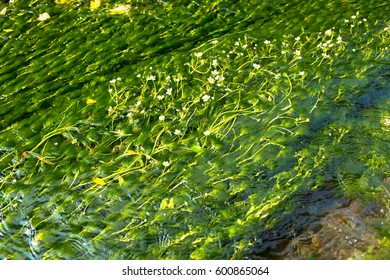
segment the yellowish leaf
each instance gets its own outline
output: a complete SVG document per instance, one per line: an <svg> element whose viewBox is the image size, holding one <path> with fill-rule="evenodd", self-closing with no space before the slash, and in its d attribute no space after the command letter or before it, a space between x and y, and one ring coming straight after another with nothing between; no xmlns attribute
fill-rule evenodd
<svg viewBox="0 0 390 280"><path fill-rule="evenodd" d="M134 155L139 154L138 152L131 150L126 150L126 154L130 155Z"/></svg>
<svg viewBox="0 0 390 280"><path fill-rule="evenodd" d="M168 203L169 203L167 198L165 198L161 201L160 208L162 210L163 210L167 208L168 207Z"/></svg>
<svg viewBox="0 0 390 280"><path fill-rule="evenodd" d="M173 209L174 207L174 201L173 197L168 200L168 198L164 198L161 202L160 207L161 210L169 209Z"/></svg>
<svg viewBox="0 0 390 280"><path fill-rule="evenodd" d="M9 32L13 32L15 30L11 29L4 29L4 31L8 33Z"/></svg>
<svg viewBox="0 0 390 280"><path fill-rule="evenodd" d="M96 101L92 99L88 98L86 102L88 104L86 105L91 105L96 103Z"/></svg>
<svg viewBox="0 0 390 280"><path fill-rule="evenodd" d="M58 4L68 4L74 0L55 0L55 3Z"/></svg>
<svg viewBox="0 0 390 280"><path fill-rule="evenodd" d="M99 0L91 0L90 3L90 7L92 10L97 9L100 7L101 3L101 1Z"/></svg>
<svg viewBox="0 0 390 280"><path fill-rule="evenodd" d="M130 12L131 10L131 5L125 4L120 4L118 5L117 5L113 8L109 10L109 13L113 15L126 14Z"/></svg>
<svg viewBox="0 0 390 280"><path fill-rule="evenodd" d="M92 181L98 185L105 185L106 183L104 180L97 177L95 177L91 180L94 180Z"/></svg>
<svg viewBox="0 0 390 280"><path fill-rule="evenodd" d="M123 177L119 175L117 178L118 180L119 185L123 185L125 181L124 181Z"/></svg>
<svg viewBox="0 0 390 280"><path fill-rule="evenodd" d="M7 7L3 8L0 12L0 15L5 15L7 10Z"/></svg>
<svg viewBox="0 0 390 280"><path fill-rule="evenodd" d="M174 207L174 201L173 197L171 198L170 199L168 204L168 208L170 209L173 209Z"/></svg>

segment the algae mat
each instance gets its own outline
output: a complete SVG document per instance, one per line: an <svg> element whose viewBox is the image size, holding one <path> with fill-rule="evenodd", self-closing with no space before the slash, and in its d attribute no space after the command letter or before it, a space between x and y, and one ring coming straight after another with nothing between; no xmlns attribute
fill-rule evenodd
<svg viewBox="0 0 390 280"><path fill-rule="evenodd" d="M310 1L302 6L301 1L168 1L11 1L0 6L0 258L5 259L235 259L268 258L389 258L389 243L390 109L389 21L390 7L386 1ZM344 240L337 255L328 255L331 234L335 240Z"/></svg>

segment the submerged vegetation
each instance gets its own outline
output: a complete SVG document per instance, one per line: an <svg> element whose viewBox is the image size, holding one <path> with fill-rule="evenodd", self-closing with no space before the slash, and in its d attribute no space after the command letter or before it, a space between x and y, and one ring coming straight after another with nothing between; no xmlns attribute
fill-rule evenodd
<svg viewBox="0 0 390 280"><path fill-rule="evenodd" d="M353 5L345 1L316 1L299 8L299 1L280 1L271 5L249 0L244 4L227 1L90 1L16 1L3 7L0 18L2 47L0 53L0 257L10 259L234 259L259 258L389 258L389 203L390 114L389 51L390 36L389 7L380 1L361 2ZM338 238L345 239L347 230L354 238L338 256L322 255L320 237L334 229ZM310 239L311 248L296 247L297 237ZM312 218L303 222L300 209ZM302 198L314 194L319 194L316 200ZM345 224L360 224L355 231ZM317 220L317 228L309 228Z"/></svg>

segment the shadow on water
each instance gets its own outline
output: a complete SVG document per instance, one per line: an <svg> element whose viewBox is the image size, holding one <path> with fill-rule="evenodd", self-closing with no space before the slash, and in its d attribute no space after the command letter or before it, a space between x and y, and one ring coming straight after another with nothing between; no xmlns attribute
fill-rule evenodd
<svg viewBox="0 0 390 280"><path fill-rule="evenodd" d="M384 112L388 112L389 92L388 69L378 71L372 78L370 85L360 90L354 99L336 106L335 114L328 113L320 115L311 128L309 139L318 141L322 137L320 132L326 131L330 126L349 127L349 131L346 136L333 151L333 155L324 171L324 176L327 182L318 187L308 190L298 190L289 197L285 208L274 215L270 223L273 227L260 231L255 238L255 244L244 253L248 259L335 259L362 258L367 251L375 255L381 249L377 239L378 228L383 228L384 223L388 223L388 209L389 179L377 174L375 169L355 159L375 157L372 151L372 145L382 146L386 149L386 137L383 133L383 143L378 142L372 143L370 131L378 125ZM368 188L376 189L381 188L384 197L369 201L365 200L364 195ZM379 132L385 128L377 127ZM387 151L382 149L383 156ZM295 209L292 213L287 209Z"/></svg>
<svg viewBox="0 0 390 280"><path fill-rule="evenodd" d="M377 250L378 246L373 227L367 224L367 219L378 220L384 217L383 205L373 202L365 205L358 199L349 199L339 195L340 191L335 182L304 192L296 192L290 199L290 203L296 204L296 209L292 214L280 215L283 217L273 228L260 232L255 243L246 253L248 259L340 259L355 258L364 252Z"/></svg>

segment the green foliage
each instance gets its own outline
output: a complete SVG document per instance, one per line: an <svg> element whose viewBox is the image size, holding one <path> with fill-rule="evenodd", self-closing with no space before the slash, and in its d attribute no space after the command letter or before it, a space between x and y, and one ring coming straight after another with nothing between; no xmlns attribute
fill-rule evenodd
<svg viewBox="0 0 390 280"><path fill-rule="evenodd" d="M2 94L0 106L0 257L11 259L215 259L245 258L244 249L252 245L260 231L273 228L286 215L295 210L294 194L317 187L331 180L337 181L343 194L349 197L360 197L367 202L388 196L381 182L389 173L388 92L389 28L385 13L369 17L372 2L353 6L356 10L329 16L329 11L321 11L324 5L336 7L339 1L318 1L314 4L296 7L290 1L276 6L250 1L243 3L227 1L206 1L201 5L179 1L128 1L133 7L128 14L113 14L108 11L124 1L108 1L92 11L84 0L58 6L48 3L32 6L33 14L21 11L28 1L20 1L5 12L1 34L4 45L0 52ZM51 17L41 21L38 16L46 11ZM382 244L388 243L382 233Z"/></svg>

